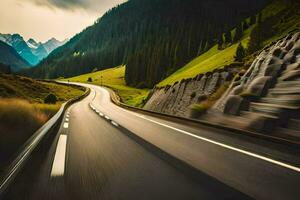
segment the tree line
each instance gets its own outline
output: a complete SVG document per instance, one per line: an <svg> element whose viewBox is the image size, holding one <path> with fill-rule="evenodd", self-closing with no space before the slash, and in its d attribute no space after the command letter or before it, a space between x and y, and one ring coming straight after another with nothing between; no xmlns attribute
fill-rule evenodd
<svg viewBox="0 0 300 200"><path fill-rule="evenodd" d="M143 87L151 87L161 80L177 70L192 59L201 54L220 41L220 35L224 33L224 43L234 40L238 40L239 35L231 39L228 33L244 19L258 12L269 0L229 0L225 1L213 0L209 1L203 0L131 0L110 10L102 17L97 20L93 26L89 27L74 37L65 45L54 51L35 68L21 72L27 75L39 78L48 78L69 77L90 72L95 68L104 69L124 64L126 68L125 78L128 85ZM238 26L237 34L244 29L246 24Z"/></svg>

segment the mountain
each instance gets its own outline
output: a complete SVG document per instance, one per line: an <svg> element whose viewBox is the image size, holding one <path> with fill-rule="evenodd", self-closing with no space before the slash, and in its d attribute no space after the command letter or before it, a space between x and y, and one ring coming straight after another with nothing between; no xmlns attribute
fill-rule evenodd
<svg viewBox="0 0 300 200"><path fill-rule="evenodd" d="M44 43L43 45L48 54L49 54L58 47L62 46L63 45L67 42L67 40L61 41L58 40L54 38L51 38L51 39Z"/></svg>
<svg viewBox="0 0 300 200"><path fill-rule="evenodd" d="M36 42L35 40L31 38L31 40L30 38L27 42L27 45L32 49L37 49L40 45L41 43Z"/></svg>
<svg viewBox="0 0 300 200"><path fill-rule="evenodd" d="M22 58L15 50L14 48L5 43L1 41L0 42L0 63L5 64L3 65L8 65L10 66L12 71L17 71L28 68L30 67L29 63Z"/></svg>
<svg viewBox="0 0 300 200"><path fill-rule="evenodd" d="M42 78L47 78L68 77L90 72L95 68L102 69L125 64L126 66L126 81L128 85L136 86L142 84L150 87L175 71L193 58L208 50L212 45L216 43L221 33L231 29L237 25L242 20L252 15L266 5L267 0L226 0L228 1L213 0L209 1L205 0L131 0L114 8L107 12L104 16L97 20L93 26L89 27L74 37L65 45L55 50L43 61L38 66L27 72L27 75Z"/></svg>
<svg viewBox="0 0 300 200"><path fill-rule="evenodd" d="M24 40L23 37L18 34L1 34L0 36L0 40L13 47L21 57L25 59L30 65L35 65L38 63L38 59L32 52L31 48L29 48L27 44Z"/></svg>
<svg viewBox="0 0 300 200"><path fill-rule="evenodd" d="M61 42L53 38L45 43L37 42L33 39L29 39L28 41L25 41L23 37L18 34L0 34L0 41L2 41L8 44L14 48L20 55L23 58L32 66L36 65L42 60L48 56L53 50L62 45L66 42L65 41Z"/></svg>

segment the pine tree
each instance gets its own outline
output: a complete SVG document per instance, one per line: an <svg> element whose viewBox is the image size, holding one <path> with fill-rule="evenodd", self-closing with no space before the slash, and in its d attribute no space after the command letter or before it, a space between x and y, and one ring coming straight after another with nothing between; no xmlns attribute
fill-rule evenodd
<svg viewBox="0 0 300 200"><path fill-rule="evenodd" d="M262 27L261 24L257 24L259 25L256 25L253 29L250 34L250 38L248 46L248 52L249 54L253 53L258 50L262 47L263 38L262 33L262 29L261 31Z"/></svg>
<svg viewBox="0 0 300 200"><path fill-rule="evenodd" d="M223 33L219 36L218 43L218 50L222 50L223 48L224 41L223 37Z"/></svg>
<svg viewBox="0 0 300 200"><path fill-rule="evenodd" d="M256 15L252 15L250 18L250 24L248 25L252 25L256 24Z"/></svg>
<svg viewBox="0 0 300 200"><path fill-rule="evenodd" d="M239 44L236 51L235 60L241 62L242 60L245 56L246 55L245 50L242 44L240 42Z"/></svg>
<svg viewBox="0 0 300 200"><path fill-rule="evenodd" d="M225 35L225 43L227 44L232 43L232 38L231 31L230 30L226 32Z"/></svg>
<svg viewBox="0 0 300 200"><path fill-rule="evenodd" d="M236 42L240 40L242 38L243 34L243 29L242 24L239 24L236 29L236 31L233 41Z"/></svg>
<svg viewBox="0 0 300 200"><path fill-rule="evenodd" d="M247 30L249 27L249 25L246 19L243 23L243 30Z"/></svg>
<svg viewBox="0 0 300 200"><path fill-rule="evenodd" d="M257 20L258 24L261 24L262 22L262 15L261 11L258 15L258 19Z"/></svg>

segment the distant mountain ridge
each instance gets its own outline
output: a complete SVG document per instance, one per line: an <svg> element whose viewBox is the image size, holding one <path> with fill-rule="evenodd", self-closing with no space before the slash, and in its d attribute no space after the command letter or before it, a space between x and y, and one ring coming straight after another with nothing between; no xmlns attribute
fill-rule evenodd
<svg viewBox="0 0 300 200"><path fill-rule="evenodd" d="M7 44L1 41L0 42L0 63L5 65L9 65L11 71L18 71L23 69L30 68L30 64L19 55L14 48Z"/></svg>
<svg viewBox="0 0 300 200"><path fill-rule="evenodd" d="M47 78L70 77L91 72L96 68L101 69L122 65L126 65L126 71L125 75L126 83L131 86L144 87L152 87L163 79L171 74L194 58L205 52L213 46L218 40L221 34L230 30L243 20L251 15L255 14L265 6L269 0L229 0L225 1L219 0L171 0L130 0L108 11L92 25L75 36L67 43L54 51L36 67L24 73L25 75L40 78Z"/></svg>
<svg viewBox="0 0 300 200"><path fill-rule="evenodd" d="M13 47L21 57L27 61L31 66L35 66L36 65L42 60L48 56L53 50L62 45L67 41L58 41L57 39L53 38L44 43L40 42L37 42L33 39L32 38L27 41L25 41L23 37L21 35L17 34L0 34L0 41L4 42L9 45Z"/></svg>

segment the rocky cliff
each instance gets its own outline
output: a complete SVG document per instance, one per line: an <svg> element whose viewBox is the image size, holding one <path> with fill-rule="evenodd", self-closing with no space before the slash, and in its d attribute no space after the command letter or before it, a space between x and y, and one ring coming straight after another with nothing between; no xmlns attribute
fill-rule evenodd
<svg viewBox="0 0 300 200"><path fill-rule="evenodd" d="M180 116L189 117L189 109L192 104L199 103L215 93L224 83L229 83L229 87L219 99L212 107L208 113L207 120L213 120L219 117L223 124L230 123L237 120L244 128L253 129L260 131L269 131L276 127L295 129L300 131L300 119L300 81L300 32L289 35L275 43L265 47L246 72L241 73L239 65L229 66L213 72L198 76L192 79L184 80L172 86L168 86L163 88L155 88L152 93L144 108L154 111ZM238 115L238 118L233 117Z"/></svg>
<svg viewBox="0 0 300 200"><path fill-rule="evenodd" d="M275 44L270 45L265 48L256 59L248 70L239 80L233 81L230 87L218 102L214 105L213 109L222 113L239 116L245 119L245 124L248 128L260 131L269 131L277 127L296 129L299 123L300 112L300 32L295 34L291 34L280 40Z"/></svg>
<svg viewBox="0 0 300 200"><path fill-rule="evenodd" d="M233 76L239 69L240 63L236 63L229 66L227 66L222 69L216 70L213 72L209 72L205 74L201 74L191 79L187 79L173 85L161 88L154 88L151 95L144 108L154 111L159 112L180 116L189 117L189 109L191 105L199 102L205 99L211 95L222 85L227 82L232 80Z"/></svg>

